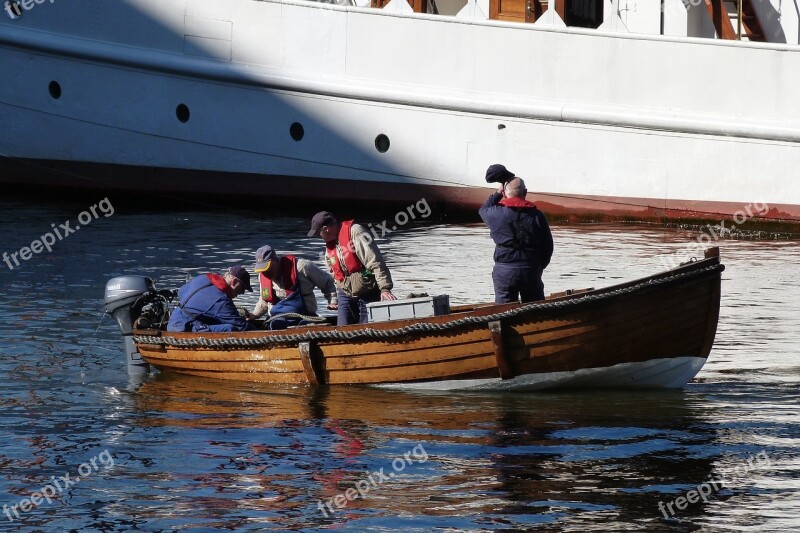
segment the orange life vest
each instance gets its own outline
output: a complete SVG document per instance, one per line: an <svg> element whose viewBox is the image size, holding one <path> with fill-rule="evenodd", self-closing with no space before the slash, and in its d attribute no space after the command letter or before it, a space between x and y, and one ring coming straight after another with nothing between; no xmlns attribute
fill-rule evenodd
<svg viewBox="0 0 800 533"><path fill-rule="evenodd" d="M230 287L224 277L218 274L206 274L210 282L217 288L226 294L228 297L233 298L232 288Z"/></svg>
<svg viewBox="0 0 800 533"><path fill-rule="evenodd" d="M287 255L280 258L280 266L282 273L282 279L286 288L286 297L288 297L294 292L300 288L297 285L297 262L295 257L291 255ZM273 288L272 280L267 277L263 271L259 275L261 298L265 301L273 305L279 302L281 299L277 297Z"/></svg>
<svg viewBox="0 0 800 533"><path fill-rule="evenodd" d="M356 255L355 250L351 238L351 228L354 222L353 220L342 222L337 241L333 241L326 243L326 258L336 281L343 282L348 275L359 272L365 268Z"/></svg>
<svg viewBox="0 0 800 533"><path fill-rule="evenodd" d="M505 197L497 203L506 207L519 208L534 208L537 206L533 203L525 199L517 197Z"/></svg>

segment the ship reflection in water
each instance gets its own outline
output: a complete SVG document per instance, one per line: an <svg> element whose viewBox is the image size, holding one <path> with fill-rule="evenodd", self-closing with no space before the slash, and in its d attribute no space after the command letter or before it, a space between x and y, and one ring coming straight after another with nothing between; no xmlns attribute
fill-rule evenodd
<svg viewBox="0 0 800 533"><path fill-rule="evenodd" d="M14 526L24 530L306 529L327 527L356 530L588 530L709 531L737 528L797 530L800 507L797 380L800 372L795 356L800 334L796 304L800 297L795 278L800 252L795 243L720 240L725 269L718 341L698 378L681 392L564 391L534 394L413 393L362 387L305 388L220 381L164 374L129 383L119 330L108 318L98 326L104 283L114 275L139 273L156 277L159 289L177 285L190 275L252 260L252 252L263 243L310 258L318 257L320 242L306 240L307 218L225 213L127 213L120 209L111 217L99 219L13 270L0 265L0 402L6 415L0 435L0 494ZM449 293L454 303L491 300L491 245L485 228L475 225L411 226L381 242L401 297L411 292ZM556 253L544 279L547 291L604 286L661 270L664 256L686 248L696 235L675 230L620 227L555 227ZM4 251L14 252L86 207L81 204L35 207L4 199L0 216ZM78 475L79 466L107 449L115 464L95 470L52 498L15 516L11 508L51 483L51 476ZM389 214L362 216L364 222L379 222Z"/></svg>

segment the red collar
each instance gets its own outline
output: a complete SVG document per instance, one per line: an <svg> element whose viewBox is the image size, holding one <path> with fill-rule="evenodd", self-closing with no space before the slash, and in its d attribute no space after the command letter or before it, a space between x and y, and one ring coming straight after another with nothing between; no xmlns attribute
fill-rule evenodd
<svg viewBox="0 0 800 533"><path fill-rule="evenodd" d="M506 207L527 208L535 208L536 205L530 202L525 199L516 197L505 197L497 203Z"/></svg>
<svg viewBox="0 0 800 533"><path fill-rule="evenodd" d="M232 289L225 280L224 277L217 274L207 274L207 276L213 285L226 294L229 298L234 299Z"/></svg>

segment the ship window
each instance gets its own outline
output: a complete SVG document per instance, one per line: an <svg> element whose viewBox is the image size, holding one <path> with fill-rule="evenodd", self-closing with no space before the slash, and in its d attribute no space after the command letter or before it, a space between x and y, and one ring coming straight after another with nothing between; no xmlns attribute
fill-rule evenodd
<svg viewBox="0 0 800 533"><path fill-rule="evenodd" d="M387 152L390 146L390 141L388 137L384 134L379 134L375 139L375 146L377 150L381 153Z"/></svg>
<svg viewBox="0 0 800 533"><path fill-rule="evenodd" d="M190 116L190 112L188 107L184 104L179 104L176 109L176 116L180 122L185 123L189 120Z"/></svg>
<svg viewBox="0 0 800 533"><path fill-rule="evenodd" d="M51 81L49 85L49 93L53 99L59 99L62 93L62 91L59 83L55 81Z"/></svg>
<svg viewBox="0 0 800 533"><path fill-rule="evenodd" d="M598 28L603 23L603 6L604 0L566 0L565 21L566 25L572 27Z"/></svg>
<svg viewBox="0 0 800 533"><path fill-rule="evenodd" d="M297 122L293 122L290 127L290 134L293 139L298 142L303 139L304 135L304 129L301 123Z"/></svg>

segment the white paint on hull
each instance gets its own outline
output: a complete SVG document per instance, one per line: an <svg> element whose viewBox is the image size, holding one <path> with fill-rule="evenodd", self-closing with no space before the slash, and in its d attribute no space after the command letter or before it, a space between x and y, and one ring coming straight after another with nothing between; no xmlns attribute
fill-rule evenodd
<svg viewBox="0 0 800 533"><path fill-rule="evenodd" d="M8 157L319 178L484 187L483 174L487 165L500 161L537 184L530 188L540 193L654 199L800 205L800 182L793 177L800 164L800 109L795 104L800 75L800 47L659 37L403 14L290 1L131 0L93 4L83 11L57 2L18 21L0 19L0 123L14 125L14 134L0 137L0 153ZM375 150L374 139L381 132L389 136L392 148L383 155ZM298 143L289 138L289 124L303 122L307 135ZM192 118L184 125L174 117L177 103L189 105ZM58 80L64 92L57 101L46 93L49 80ZM740 65L748 64L748 84L740 82ZM554 50L552 54L530 54L530 50Z"/></svg>
<svg viewBox="0 0 800 533"><path fill-rule="evenodd" d="M498 378L488 379L442 381L418 383L400 383L375 385L379 387L409 390L453 390L476 391L530 391L554 388L657 388L674 389L683 387L699 372L707 359L694 356L654 359L648 361L635 363L622 363L608 367L582 369L571 372L557 372L525 375L506 380Z"/></svg>

